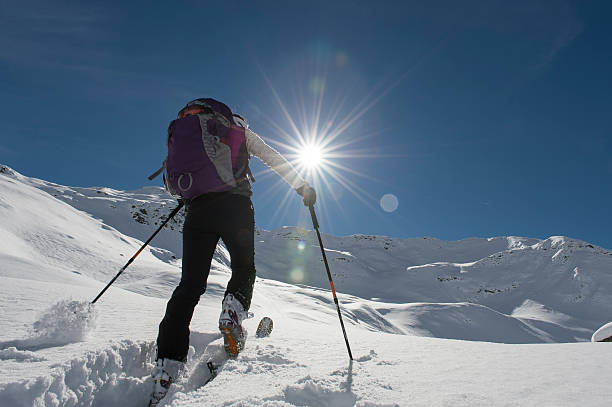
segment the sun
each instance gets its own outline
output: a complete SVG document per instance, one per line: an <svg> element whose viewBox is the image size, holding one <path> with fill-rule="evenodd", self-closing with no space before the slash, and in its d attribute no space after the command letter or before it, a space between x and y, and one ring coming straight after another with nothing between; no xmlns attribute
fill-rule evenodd
<svg viewBox="0 0 612 407"><path fill-rule="evenodd" d="M296 86L290 90L295 98L295 105L289 105L263 70L261 72L286 123L279 121L276 116L261 115L278 137L267 139L274 147L287 152L283 154L292 168L318 192L320 205L323 210L323 217L327 216L326 211L332 205L323 205L323 197L329 197L327 203L334 203L342 213L345 207L340 198L347 192L378 214L382 204L384 212L397 210L397 199L393 196L381 200L380 196L374 195L361 185L361 178L380 183L384 181L374 177L363 170L365 159L381 158L387 156L373 151L368 139L379 135L382 130L368 131L365 126L358 125L367 112L400 83L406 74L387 84L383 82L367 94L363 95L353 94L351 86L339 86L338 89L346 89L347 93L329 95L330 89L325 86L326 78L317 76L327 69L323 66L317 66L316 81L305 83L303 79L313 77L310 73L298 77L294 82ZM274 216L285 217L291 207L289 203L293 197L292 191L286 188L285 181L279 178L274 185L276 191L285 191L282 201L276 210ZM271 173L273 169L265 169L264 173ZM308 87L312 83L316 83L315 87ZM403 157L395 154L389 157ZM356 101L352 106L350 101Z"/></svg>
<svg viewBox="0 0 612 407"><path fill-rule="evenodd" d="M305 167L309 169L313 169L318 168L321 164L323 160L323 153L322 148L313 144L303 146L299 153L299 159L301 164Z"/></svg>

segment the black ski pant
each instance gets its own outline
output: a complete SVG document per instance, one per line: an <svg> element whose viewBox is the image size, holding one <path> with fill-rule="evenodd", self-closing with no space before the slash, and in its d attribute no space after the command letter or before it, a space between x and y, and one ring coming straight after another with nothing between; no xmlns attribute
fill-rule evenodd
<svg viewBox="0 0 612 407"><path fill-rule="evenodd" d="M201 295L205 292L212 259L218 242L221 237L230 254L232 274L227 286L225 295L231 293L243 304L245 311L249 309L255 280L254 249L254 212L250 198L242 195L227 193L209 193L196 198L186 206L186 216L183 229L183 254L181 279L168 302L165 315L159 326L159 332L157 340L157 358L168 358L182 361L186 359L189 343L189 327L195 307Z"/></svg>

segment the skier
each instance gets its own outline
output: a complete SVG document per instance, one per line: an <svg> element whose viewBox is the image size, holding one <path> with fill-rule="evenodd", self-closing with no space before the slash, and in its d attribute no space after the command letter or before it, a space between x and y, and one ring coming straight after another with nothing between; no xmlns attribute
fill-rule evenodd
<svg viewBox="0 0 612 407"><path fill-rule="evenodd" d="M166 394L170 386L179 376L186 360L189 341L189 327L195 307L205 290L211 262L218 240L222 239L230 254L232 274L226 289L219 319L219 328L223 336L225 349L229 356L236 356L244 347L246 335L241 323L247 316L251 301L256 272L254 262L254 213L251 199L252 191L249 179L253 179L248 168L248 156L252 155L258 158L282 177L303 199L304 206L312 206L316 200L315 190L309 186L283 156L267 144L255 133L249 129L247 121L239 115L233 113L223 104L213 99L197 99L190 102L179 112L177 121L192 115L212 114L211 110L223 112L233 121L229 126L237 126L243 131L247 154L246 176L235 180L235 187L223 192L208 192L186 200L186 215L183 228L183 254L181 279L168 302L165 315L159 326L156 365L152 372L154 383L151 405L156 405Z"/></svg>

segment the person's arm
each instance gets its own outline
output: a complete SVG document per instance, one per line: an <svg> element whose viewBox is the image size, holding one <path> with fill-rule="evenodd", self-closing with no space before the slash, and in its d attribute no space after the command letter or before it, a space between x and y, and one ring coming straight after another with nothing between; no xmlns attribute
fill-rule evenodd
<svg viewBox="0 0 612 407"><path fill-rule="evenodd" d="M313 206L316 200L316 193L313 188L309 186L289 162L277 151L266 143L254 132L247 128L245 130L246 145L248 153L260 159L265 164L272 169L278 174L300 195L304 198L303 201L305 206Z"/></svg>
<svg viewBox="0 0 612 407"><path fill-rule="evenodd" d="M260 159L265 164L272 169L284 179L293 189L297 189L301 187L306 183L300 175L286 159L277 151L266 143L255 133L249 129L245 129L246 144L248 153Z"/></svg>

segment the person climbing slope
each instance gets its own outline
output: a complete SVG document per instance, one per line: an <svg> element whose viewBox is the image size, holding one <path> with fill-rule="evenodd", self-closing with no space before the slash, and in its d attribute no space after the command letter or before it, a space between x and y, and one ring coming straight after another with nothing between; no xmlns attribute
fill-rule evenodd
<svg viewBox="0 0 612 407"><path fill-rule="evenodd" d="M241 323L248 316L256 274L254 259L254 212L251 200L252 192L251 183L254 179L249 168L249 156L254 155L281 176L303 199L304 206L312 206L316 200L315 190L306 183L289 162L251 130L243 117L233 112L224 104L208 97L190 101L178 114L178 118L170 123L167 142L168 154L165 163L165 185L172 194L185 202L186 214L183 230L183 252L181 280L168 302L165 314L159 326L156 365L153 371L154 387L151 406L162 399L183 368L189 345L189 327L195 307L205 290L213 255L220 238L230 253L232 274L226 288L219 320L219 328L224 339L224 347L230 357L234 357L245 347L246 335Z"/></svg>

